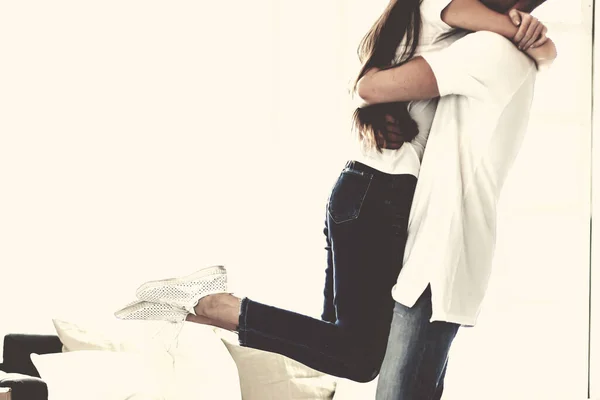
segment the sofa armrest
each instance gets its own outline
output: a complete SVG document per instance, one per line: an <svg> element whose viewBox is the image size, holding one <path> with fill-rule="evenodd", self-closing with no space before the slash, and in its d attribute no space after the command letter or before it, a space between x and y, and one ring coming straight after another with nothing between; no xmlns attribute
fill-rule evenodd
<svg viewBox="0 0 600 400"><path fill-rule="evenodd" d="M0 387L6 387L11 388L11 400L48 400L48 391L46 383L38 378L20 374L9 373L9 374L0 374Z"/></svg>
<svg viewBox="0 0 600 400"><path fill-rule="evenodd" d="M11 334L9 334L4 337L3 355L4 359L2 370L9 373L14 373L26 375L39 378L39 374L30 359L30 354L35 353L39 354L60 353L62 350L62 344L58 336L52 335Z"/></svg>

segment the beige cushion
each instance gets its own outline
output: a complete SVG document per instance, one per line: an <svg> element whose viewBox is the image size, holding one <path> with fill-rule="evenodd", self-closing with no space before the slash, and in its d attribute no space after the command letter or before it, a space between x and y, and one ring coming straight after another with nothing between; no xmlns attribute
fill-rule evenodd
<svg viewBox="0 0 600 400"><path fill-rule="evenodd" d="M244 400L295 400L302 399L311 400L332 399L336 387L335 378L317 371L287 357L277 354L240 346L237 341L237 335L220 330L216 330L236 363Z"/></svg>

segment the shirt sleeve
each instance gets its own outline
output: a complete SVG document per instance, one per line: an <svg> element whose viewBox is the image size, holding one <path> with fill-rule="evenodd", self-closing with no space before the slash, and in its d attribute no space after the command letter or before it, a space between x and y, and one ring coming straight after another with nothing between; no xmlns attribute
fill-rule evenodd
<svg viewBox="0 0 600 400"><path fill-rule="evenodd" d="M453 95L462 95L488 101L506 102L523 83L529 74L535 71L535 63L507 39L497 34L485 31L468 34L444 49L427 53L421 55L430 66L436 78L440 96Z"/></svg>
<svg viewBox="0 0 600 400"><path fill-rule="evenodd" d="M453 29L441 19L441 14L444 9L450 4L452 0L422 0L420 7L421 15L423 20L430 24L431 24L444 31L448 31Z"/></svg>
<svg viewBox="0 0 600 400"><path fill-rule="evenodd" d="M419 127L419 132L415 138L411 142L412 145L419 159L422 160L432 123L437 108L438 98L426 100L416 101L410 102L408 108L411 115Z"/></svg>

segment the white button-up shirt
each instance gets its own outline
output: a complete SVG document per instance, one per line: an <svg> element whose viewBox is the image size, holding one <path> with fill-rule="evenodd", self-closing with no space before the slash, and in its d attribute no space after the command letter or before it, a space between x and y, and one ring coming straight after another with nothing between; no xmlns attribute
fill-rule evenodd
<svg viewBox="0 0 600 400"><path fill-rule="evenodd" d="M476 32L463 37L444 49L422 55L434 72L441 96L426 147L410 216L408 237L403 268L393 289L393 298L400 303L411 308L427 286L431 285L433 310L431 321L447 321L469 326L475 325L488 284L494 251L496 234L496 205L502 186L518 152L527 127L536 74L535 63L505 38L491 32Z"/></svg>

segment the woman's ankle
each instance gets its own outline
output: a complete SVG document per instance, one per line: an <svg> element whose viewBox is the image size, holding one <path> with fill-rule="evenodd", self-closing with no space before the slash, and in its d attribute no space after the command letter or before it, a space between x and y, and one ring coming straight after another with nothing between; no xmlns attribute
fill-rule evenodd
<svg viewBox="0 0 600 400"><path fill-rule="evenodd" d="M214 322L209 318L202 316L192 314L188 314L186 318L186 321L195 323L200 324L207 325L216 326Z"/></svg>
<svg viewBox="0 0 600 400"><path fill-rule="evenodd" d="M211 313L217 306L218 298L216 298L219 294L211 294L213 295L208 295L200 299L194 309L196 316L206 318L210 318Z"/></svg>
<svg viewBox="0 0 600 400"><path fill-rule="evenodd" d="M238 298L228 293L218 293L214 294L208 295L199 300L198 304L193 308L196 315L214 319L217 318L225 312L234 308L237 310L235 314L239 314L241 299ZM228 316L232 315L229 311Z"/></svg>

